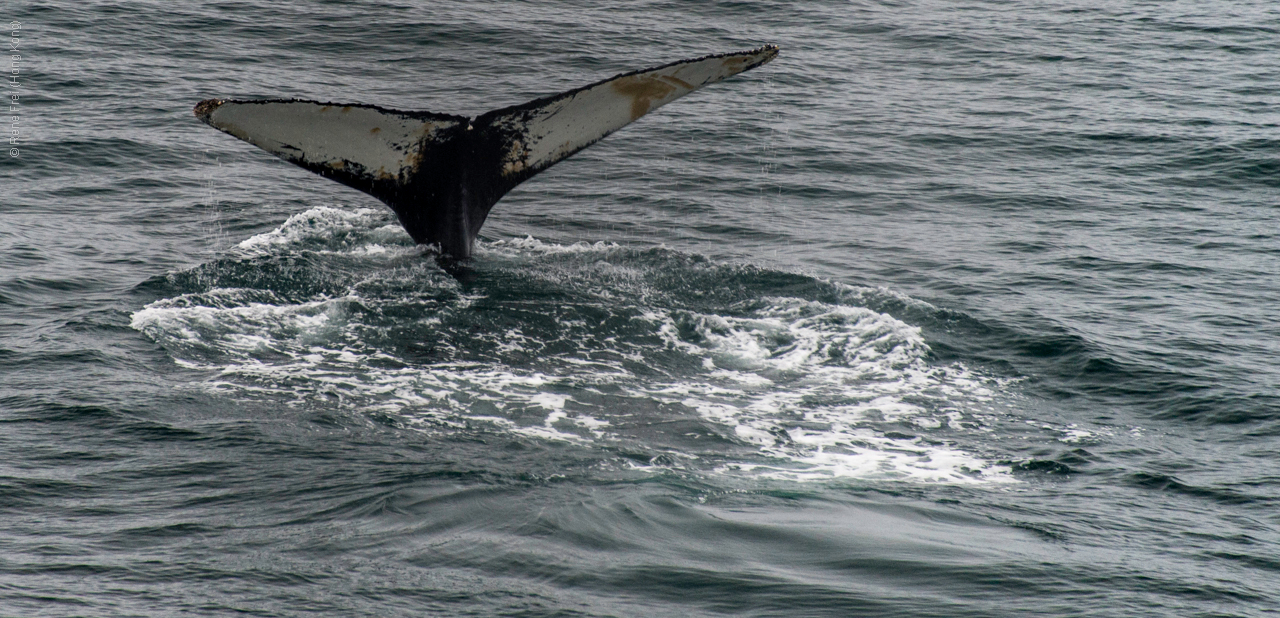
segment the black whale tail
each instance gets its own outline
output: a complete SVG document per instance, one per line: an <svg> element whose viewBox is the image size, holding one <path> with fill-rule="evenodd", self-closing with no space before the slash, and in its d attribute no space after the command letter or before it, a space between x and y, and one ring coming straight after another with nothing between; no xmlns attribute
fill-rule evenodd
<svg viewBox="0 0 1280 618"><path fill-rule="evenodd" d="M210 99L196 105L195 115L209 125L311 171L373 195L390 206L416 243L438 244L443 252L458 258L469 258L476 237L494 203L518 184L659 107L701 87L764 64L778 55L777 46L766 46L750 51L708 56L628 73L549 97L470 118L429 112L397 111L368 105L324 103L300 100L237 101Z"/></svg>

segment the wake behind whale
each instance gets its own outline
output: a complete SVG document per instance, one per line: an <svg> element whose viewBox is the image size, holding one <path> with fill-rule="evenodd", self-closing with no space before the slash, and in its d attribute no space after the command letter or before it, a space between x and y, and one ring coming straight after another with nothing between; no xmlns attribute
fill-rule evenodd
<svg viewBox="0 0 1280 618"><path fill-rule="evenodd" d="M407 232L420 244L435 244L454 258L470 258L477 235L494 204L515 186L661 106L702 87L769 62L778 54L778 47L769 45L750 51L707 56L628 73L575 89L471 118L423 111L398 111L370 105L325 103L301 100L238 101L211 99L198 103L194 115L210 125L306 169L372 195L390 206Z"/></svg>

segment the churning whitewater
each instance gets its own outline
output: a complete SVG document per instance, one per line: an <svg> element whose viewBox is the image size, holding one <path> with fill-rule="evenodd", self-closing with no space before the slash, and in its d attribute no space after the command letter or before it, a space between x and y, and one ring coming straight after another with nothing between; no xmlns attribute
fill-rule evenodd
<svg viewBox="0 0 1280 618"><path fill-rule="evenodd" d="M557 299L511 302L509 309L548 314L534 321L477 318L478 306L493 304L502 291L467 289L427 259L375 210L319 207L291 217L276 230L247 239L214 263L169 276L199 289L150 304L133 315L131 325L164 346L180 364L216 374L202 387L303 405L333 405L358 413L381 413L424 431L447 431L479 422L544 440L569 440L586 444L637 443L683 468L699 469L698 457L644 435L642 426L697 417L713 424L721 438L754 447L748 458L739 449L704 472L802 479L861 478L963 483L1012 481L1008 470L948 439L930 438L928 432L945 427L949 433L987 432L1002 380L976 374L959 363L930 367L920 329L856 303L891 292L810 280L833 299L768 296L688 304L677 299L710 295L678 280L706 278L740 269L664 249L640 251L608 243L557 245L530 239L481 243L478 259L507 275L503 285L554 290ZM327 262L320 280L298 287L295 268L278 269L281 263L314 264ZM877 424L909 421L924 435L895 437L877 432ZM426 362L417 351L425 347L440 362ZM413 315L410 325L390 317Z"/></svg>

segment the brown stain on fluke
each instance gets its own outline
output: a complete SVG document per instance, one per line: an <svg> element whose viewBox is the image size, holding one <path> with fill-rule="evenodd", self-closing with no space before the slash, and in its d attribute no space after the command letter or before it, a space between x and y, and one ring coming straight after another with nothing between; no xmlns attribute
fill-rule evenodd
<svg viewBox="0 0 1280 618"><path fill-rule="evenodd" d="M370 134L376 134L382 131L380 127L375 127L370 130Z"/></svg>
<svg viewBox="0 0 1280 618"><path fill-rule="evenodd" d="M669 75L667 76L659 76L659 78L667 82L672 83L687 90L692 90L696 87L686 81L674 76Z"/></svg>
<svg viewBox="0 0 1280 618"><path fill-rule="evenodd" d="M207 99L198 103L194 108L194 115L204 121L208 122L208 119L212 112L222 105L226 101L219 99Z"/></svg>
<svg viewBox="0 0 1280 618"><path fill-rule="evenodd" d="M620 95L632 97L631 114L631 120L633 121L646 114L650 109L654 101L664 99L675 91L675 86L649 76L638 75L619 78L610 84L611 88Z"/></svg>

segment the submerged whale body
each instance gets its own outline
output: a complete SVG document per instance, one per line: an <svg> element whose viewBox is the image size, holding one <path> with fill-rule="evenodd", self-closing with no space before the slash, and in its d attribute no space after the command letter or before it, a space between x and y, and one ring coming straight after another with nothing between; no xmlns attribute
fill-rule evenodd
<svg viewBox="0 0 1280 618"><path fill-rule="evenodd" d="M311 171L367 193L388 204L417 244L438 244L442 251L456 258L469 258L477 235L494 203L518 184L659 107L697 89L768 62L778 54L776 45L748 51L707 56L624 74L580 88L470 118L429 112L392 110L369 105L325 103L301 100L242 101L211 99L198 103L194 115L209 125Z"/></svg>

